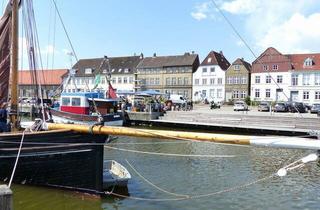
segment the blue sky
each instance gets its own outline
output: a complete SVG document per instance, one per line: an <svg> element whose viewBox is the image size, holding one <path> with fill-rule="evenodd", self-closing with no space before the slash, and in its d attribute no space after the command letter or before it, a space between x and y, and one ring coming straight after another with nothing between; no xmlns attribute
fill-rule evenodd
<svg viewBox="0 0 320 210"><path fill-rule="evenodd" d="M144 53L145 56L151 56L154 52L158 55L173 55L194 51L200 55L200 61L204 59L208 52L212 50L218 51L222 50L227 59L232 63L237 57L242 57L251 62L255 59L218 12L214 6L211 0L116 0L56 0L58 6L74 46L78 58L92 58L106 56L123 56ZM234 25L254 52L258 55L270 46L276 47L281 53L293 53L320 52L320 5L317 0L215 0L223 12ZM70 56L67 52L71 50L58 18L56 16L55 43L53 41L53 31L54 13L52 0L33 0L34 4L41 47L44 67L65 68L70 68ZM54 54L54 63L52 62Z"/></svg>

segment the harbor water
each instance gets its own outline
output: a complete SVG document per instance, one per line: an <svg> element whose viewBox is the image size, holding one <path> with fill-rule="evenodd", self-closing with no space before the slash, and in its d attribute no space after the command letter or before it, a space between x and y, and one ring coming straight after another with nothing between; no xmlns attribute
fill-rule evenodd
<svg viewBox="0 0 320 210"><path fill-rule="evenodd" d="M105 150L105 159L114 159L126 167L132 176L128 186L128 197L122 198L111 196L101 197L54 189L21 185L14 185L12 189L14 194L14 210L90 210L113 209L222 209L319 209L320 169L317 163L311 163L302 168L294 170L284 177L271 176L280 168L313 152L307 151L280 149L254 148L250 147L217 144L206 142L148 139L125 137L120 137L110 142Z"/></svg>

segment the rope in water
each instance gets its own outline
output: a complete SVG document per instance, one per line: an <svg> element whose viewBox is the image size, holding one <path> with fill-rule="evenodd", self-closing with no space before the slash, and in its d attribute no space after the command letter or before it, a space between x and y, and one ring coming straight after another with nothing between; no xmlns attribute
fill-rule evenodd
<svg viewBox="0 0 320 210"><path fill-rule="evenodd" d="M136 174L146 182L157 189L165 193L179 197L186 197L186 198L190 196L183 194L179 194L171 192L170 192L159 187L154 184L147 179L139 173L127 159L125 160L127 163Z"/></svg>
<svg viewBox="0 0 320 210"><path fill-rule="evenodd" d="M136 153L143 154L153 155L166 156L183 157L197 157L204 158L202 157L211 158L233 158L237 156L235 155L196 155L180 154L166 153L148 152L135 150L131 150L122 148L112 147L105 145L103 146L106 148L121 151Z"/></svg>

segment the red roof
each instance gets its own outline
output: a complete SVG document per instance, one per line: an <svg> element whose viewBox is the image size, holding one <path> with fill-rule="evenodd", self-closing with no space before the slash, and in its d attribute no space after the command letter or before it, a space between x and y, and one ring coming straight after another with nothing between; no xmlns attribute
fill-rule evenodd
<svg viewBox="0 0 320 210"><path fill-rule="evenodd" d="M62 82L62 75L66 73L67 71L67 69L53 69L51 70L37 70L37 78L38 82L42 85L60 85ZM34 83L31 75L31 71L26 70L22 70L20 71L19 72L19 84L22 85L34 85Z"/></svg>
<svg viewBox="0 0 320 210"><path fill-rule="evenodd" d="M292 54L288 55L291 61L292 65L292 69L297 70L301 70L305 71L306 70L320 70L320 53L315 53L311 54ZM308 58L312 60L312 65L308 66L305 66L304 63L307 58L308 60Z"/></svg>
<svg viewBox="0 0 320 210"><path fill-rule="evenodd" d="M222 52L218 53L214 51L211 51L203 61L201 64L201 66L212 65L218 65L223 70L227 70L230 65L229 61L225 58Z"/></svg>

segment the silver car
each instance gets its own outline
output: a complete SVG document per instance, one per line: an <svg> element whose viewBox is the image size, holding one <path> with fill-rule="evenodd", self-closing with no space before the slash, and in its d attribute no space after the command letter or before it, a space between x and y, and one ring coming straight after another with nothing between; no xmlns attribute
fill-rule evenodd
<svg viewBox="0 0 320 210"><path fill-rule="evenodd" d="M237 101L235 102L233 107L234 111L248 111L248 105L243 101Z"/></svg>

